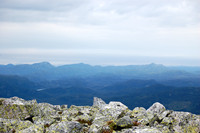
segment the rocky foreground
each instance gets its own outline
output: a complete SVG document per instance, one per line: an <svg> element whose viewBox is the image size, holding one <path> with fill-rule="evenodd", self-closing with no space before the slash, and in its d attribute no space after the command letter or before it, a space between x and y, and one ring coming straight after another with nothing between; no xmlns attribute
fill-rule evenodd
<svg viewBox="0 0 200 133"><path fill-rule="evenodd" d="M69 108L65 105L53 105L46 103L39 103L35 100L30 101L26 101L17 97L7 98L0 98L0 133L10 132L13 133L46 133L80 133L110 133L114 132L131 133L171 133L175 132L180 133L200 133L200 116L186 112L179 112L170 110L166 110L164 106L158 102L153 104L148 110L142 107L137 107L133 110L129 110L125 105L119 102L111 102L107 104L99 98L94 98L93 106L74 106L74 105Z"/></svg>

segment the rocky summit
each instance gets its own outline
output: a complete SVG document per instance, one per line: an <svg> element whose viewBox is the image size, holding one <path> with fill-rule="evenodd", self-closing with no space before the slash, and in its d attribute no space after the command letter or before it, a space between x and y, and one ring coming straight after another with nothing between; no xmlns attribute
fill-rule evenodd
<svg viewBox="0 0 200 133"><path fill-rule="evenodd" d="M116 102L112 101L107 105L102 99L98 98L94 98L93 106L75 106L73 105L69 107L69 109L67 105L53 105L46 103L39 103L35 100L27 101L23 99L16 97L10 98L0 98L0 133L66 133L110 133L114 132L119 133L200 133L200 116L186 112L180 112L168 110L161 104L157 102L147 109L141 107L137 107L132 110L128 109L128 107L120 102Z"/></svg>

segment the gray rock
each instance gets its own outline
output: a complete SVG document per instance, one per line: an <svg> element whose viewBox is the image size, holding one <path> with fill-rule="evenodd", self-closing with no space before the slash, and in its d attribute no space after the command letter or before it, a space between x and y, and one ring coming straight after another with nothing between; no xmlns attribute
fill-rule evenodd
<svg viewBox="0 0 200 133"><path fill-rule="evenodd" d="M88 124L90 125L93 120L94 120L96 112L98 111L98 109L94 107L86 106L73 106L75 105L72 106L69 108L67 113L64 113L63 117L67 116L67 119L71 121L80 121L78 122Z"/></svg>
<svg viewBox="0 0 200 133"><path fill-rule="evenodd" d="M96 107L102 108L107 104L100 98L94 97L93 102L93 106Z"/></svg>
<svg viewBox="0 0 200 133"><path fill-rule="evenodd" d="M29 121L23 121L15 119L6 119L0 118L0 124L1 122L0 127L0 133L4 133L18 131L19 131L30 127L34 124Z"/></svg>
<svg viewBox="0 0 200 133"><path fill-rule="evenodd" d="M56 109L58 108L54 107L55 106L48 103L40 103L39 102L38 107L40 111L40 116L45 116L56 115L57 110Z"/></svg>
<svg viewBox="0 0 200 133"><path fill-rule="evenodd" d="M38 109L36 100L28 101L24 101L26 100L16 97L12 97L14 98L10 98L6 99L2 98L0 100L1 105L0 103L0 118L11 119L15 119L26 120L24 119L30 116L40 115L39 114L39 109Z"/></svg>
<svg viewBox="0 0 200 133"><path fill-rule="evenodd" d="M174 111L167 117L170 118L171 118L172 123L170 124L172 124L171 128L176 132L186 132L184 131L191 132L200 132L200 117L199 115L195 115L188 112L180 112Z"/></svg>
<svg viewBox="0 0 200 133"><path fill-rule="evenodd" d="M158 115L159 120L161 120L166 117L170 115L173 111L171 110L165 110L165 111Z"/></svg>
<svg viewBox="0 0 200 133"><path fill-rule="evenodd" d="M83 126L84 125L82 125L78 122L69 122L67 126L69 132L74 133L72 132L76 133L75 132L79 133L81 130Z"/></svg>
<svg viewBox="0 0 200 133"><path fill-rule="evenodd" d="M78 122L72 122L64 121L57 124L54 124L52 125L48 128L46 130L47 133L53 132L68 133L80 133L83 126Z"/></svg>
<svg viewBox="0 0 200 133"><path fill-rule="evenodd" d="M45 131L45 129L43 125L34 125L32 126L31 126L27 128L20 131L20 133L44 133Z"/></svg>
<svg viewBox="0 0 200 133"><path fill-rule="evenodd" d="M129 116L125 116L121 118L117 121L116 125L121 128L129 128L133 126L133 122L130 118Z"/></svg>
<svg viewBox="0 0 200 133"><path fill-rule="evenodd" d="M147 111L147 112L155 114L160 114L166 110L164 106L158 102L154 103Z"/></svg>
<svg viewBox="0 0 200 133"><path fill-rule="evenodd" d="M97 123L101 122L101 123L106 121L119 119L120 118L124 116L128 110L127 106L126 106L123 104L119 102L110 102L110 103L106 105L102 108L98 110L95 116L94 123L97 122Z"/></svg>
<svg viewBox="0 0 200 133"><path fill-rule="evenodd" d="M3 99L2 104L7 105L31 105L36 103L36 100L28 101L24 101L26 100L17 97L13 97L8 99Z"/></svg>
<svg viewBox="0 0 200 133"><path fill-rule="evenodd" d="M116 119L123 117L128 111L129 111L127 106L126 106L120 102L110 102L109 104L104 107L103 111L108 114L105 115L108 115L113 118Z"/></svg>
<svg viewBox="0 0 200 133"><path fill-rule="evenodd" d="M142 107L136 107L136 109L135 107L131 113L130 117L135 121L136 121L142 125L146 125L150 123L155 116L151 112L149 113L150 112L147 113L146 109Z"/></svg>
<svg viewBox="0 0 200 133"><path fill-rule="evenodd" d="M35 116L37 117L33 117L33 120L34 124L41 125L50 125L56 122L56 120L51 116L47 116L43 117Z"/></svg>
<svg viewBox="0 0 200 133"><path fill-rule="evenodd" d="M98 110L97 111L95 115L95 117L89 130L91 132L100 132L105 129L107 130L107 126L104 126L108 123L106 122L115 121L125 116L129 110L128 110L127 106L126 106L120 102L109 102L111 103L107 104L103 107Z"/></svg>
<svg viewBox="0 0 200 133"><path fill-rule="evenodd" d="M144 129L137 129L132 132L133 133L163 133L161 131L155 128L146 128Z"/></svg>
<svg viewBox="0 0 200 133"><path fill-rule="evenodd" d="M128 109L128 107L120 102L112 102L114 101L110 102L107 106L106 104L105 108L109 108L107 109L112 108L118 110L123 110Z"/></svg>
<svg viewBox="0 0 200 133"><path fill-rule="evenodd" d="M133 127L135 128L123 129L120 131L118 132L121 133L162 133L162 131L160 131L160 130L156 128L146 127Z"/></svg>

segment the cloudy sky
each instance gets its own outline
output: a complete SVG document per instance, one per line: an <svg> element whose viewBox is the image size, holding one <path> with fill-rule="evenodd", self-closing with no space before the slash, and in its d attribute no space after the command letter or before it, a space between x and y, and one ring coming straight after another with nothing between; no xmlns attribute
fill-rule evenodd
<svg viewBox="0 0 200 133"><path fill-rule="evenodd" d="M11 63L15 64L41 62L42 61L48 61L56 65L76 63L82 62L94 65L123 65L157 63L167 65L200 65L200 4L200 0L0 0L0 64L6 64Z"/></svg>

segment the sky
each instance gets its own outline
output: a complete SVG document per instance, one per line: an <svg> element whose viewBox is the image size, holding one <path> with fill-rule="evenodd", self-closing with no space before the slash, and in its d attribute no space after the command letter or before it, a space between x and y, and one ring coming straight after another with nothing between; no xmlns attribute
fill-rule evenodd
<svg viewBox="0 0 200 133"><path fill-rule="evenodd" d="M79 63L85 63L93 65L129 65L154 63L168 65L200 66L200 4L200 0L0 0L0 64L20 64L47 61L55 65Z"/></svg>

